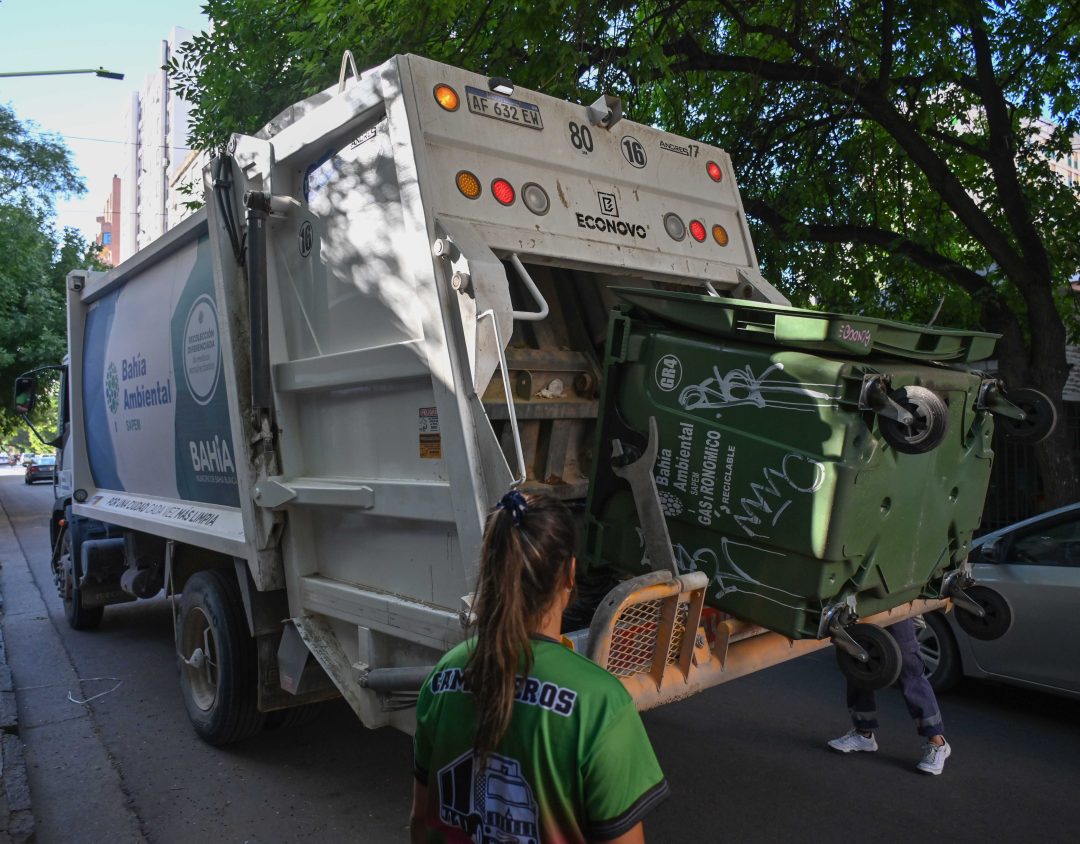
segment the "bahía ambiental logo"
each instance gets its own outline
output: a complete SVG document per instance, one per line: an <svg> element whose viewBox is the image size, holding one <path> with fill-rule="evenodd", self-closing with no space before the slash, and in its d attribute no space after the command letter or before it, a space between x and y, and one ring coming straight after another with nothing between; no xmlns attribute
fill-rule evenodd
<svg viewBox="0 0 1080 844"><path fill-rule="evenodd" d="M107 403L110 412L115 414L118 409L119 403L119 381L116 364L111 361L108 366L106 376L105 391Z"/></svg>

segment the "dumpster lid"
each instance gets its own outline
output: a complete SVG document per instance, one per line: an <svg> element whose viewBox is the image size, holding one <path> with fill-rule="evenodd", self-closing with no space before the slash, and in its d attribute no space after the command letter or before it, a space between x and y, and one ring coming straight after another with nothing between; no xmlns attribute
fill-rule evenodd
<svg viewBox="0 0 1080 844"><path fill-rule="evenodd" d="M706 295L641 288L616 287L611 290L629 303L663 321L712 335L729 337L737 340L860 356L889 356L928 361L971 362L991 357L999 334L922 326L871 317L848 315Z"/></svg>

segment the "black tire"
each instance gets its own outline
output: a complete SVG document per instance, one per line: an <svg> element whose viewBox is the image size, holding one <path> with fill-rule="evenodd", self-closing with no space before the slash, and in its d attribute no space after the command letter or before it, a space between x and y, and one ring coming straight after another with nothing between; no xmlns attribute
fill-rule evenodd
<svg viewBox="0 0 1080 844"><path fill-rule="evenodd" d="M923 616L924 626L916 631L920 650L920 656L926 669L926 677L935 692L944 693L954 688L962 677L962 669L959 651L954 637L944 616L937 611Z"/></svg>
<svg viewBox="0 0 1080 844"><path fill-rule="evenodd" d="M999 416L995 422L1007 436L1020 440L1028 444L1034 444L1044 441L1057 426L1057 411L1052 401L1042 392L1032 388L1021 388L1007 391L1006 397L1010 402L1025 412L1025 419L1021 421Z"/></svg>
<svg viewBox="0 0 1080 844"><path fill-rule="evenodd" d="M948 427L948 409L944 401L934 392L920 386L909 386L894 391L890 397L915 416L911 425L904 425L893 418L879 416L879 429L886 442L901 453L919 454L931 451L944 440Z"/></svg>
<svg viewBox="0 0 1080 844"><path fill-rule="evenodd" d="M884 629L873 624L857 623L846 628L846 632L867 652L869 659L864 664L839 647L835 647L837 661L841 671L851 684L860 689L875 690L885 688L896 682L899 677L902 665L902 655L896 640Z"/></svg>
<svg viewBox="0 0 1080 844"><path fill-rule="evenodd" d="M251 737L262 728L264 716L257 709L257 658L255 642L248 630L238 583L232 574L209 570L196 573L187 581L181 597L179 640L180 683L185 705L196 733L210 745L220 746Z"/></svg>
<svg viewBox="0 0 1080 844"><path fill-rule="evenodd" d="M61 596L66 618L70 627L75 630L86 631L96 629L100 626L105 608L101 606L88 608L83 605L82 591L79 585L81 577L82 540L82 520L74 519L69 507L66 512L67 525L63 532L59 564L64 574L64 585Z"/></svg>
<svg viewBox="0 0 1080 844"><path fill-rule="evenodd" d="M999 593L985 586L973 585L964 590L965 594L977 603L984 611L985 615L980 617L957 606L957 622L961 629L973 638L984 641L990 641L998 639L1005 635L1011 627L1013 615L1011 608L1006 599Z"/></svg>

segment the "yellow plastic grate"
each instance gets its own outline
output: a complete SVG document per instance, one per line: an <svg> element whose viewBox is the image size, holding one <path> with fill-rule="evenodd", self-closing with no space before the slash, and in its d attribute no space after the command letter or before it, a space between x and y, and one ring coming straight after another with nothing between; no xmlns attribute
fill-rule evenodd
<svg viewBox="0 0 1080 844"><path fill-rule="evenodd" d="M657 644L656 640L662 605L662 599L632 605L623 610L616 622L612 633L610 650L607 662L607 670L616 676L626 677L650 671ZM666 662L673 665L677 662L690 605L682 601L677 609L673 635L667 649Z"/></svg>

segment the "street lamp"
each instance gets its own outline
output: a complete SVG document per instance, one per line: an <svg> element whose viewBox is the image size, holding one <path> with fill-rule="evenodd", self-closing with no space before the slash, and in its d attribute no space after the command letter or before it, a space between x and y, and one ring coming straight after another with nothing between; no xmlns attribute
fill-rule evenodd
<svg viewBox="0 0 1080 844"><path fill-rule="evenodd" d="M75 74L93 74L102 78L124 80L124 74L106 70L102 67L94 69L51 70L41 71L0 72L0 77L14 77Z"/></svg>

